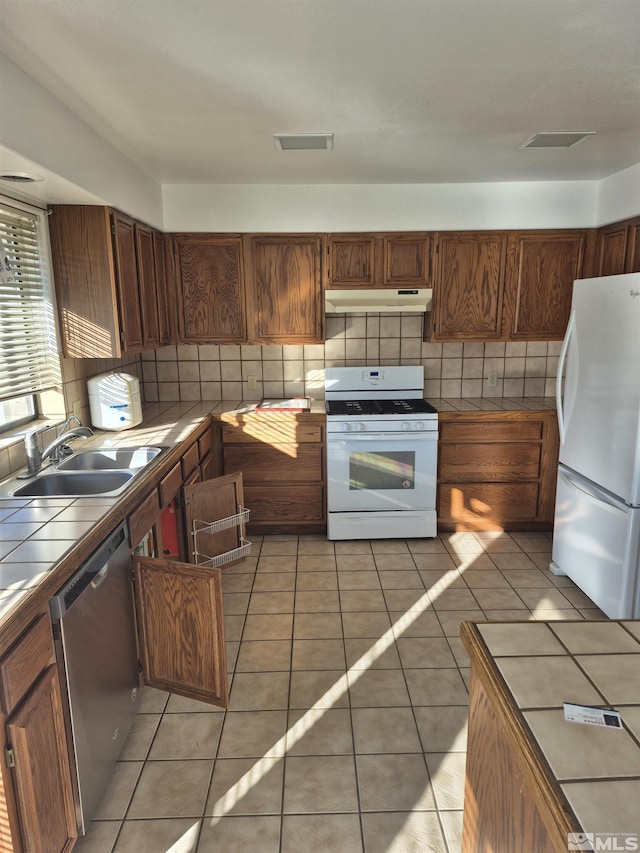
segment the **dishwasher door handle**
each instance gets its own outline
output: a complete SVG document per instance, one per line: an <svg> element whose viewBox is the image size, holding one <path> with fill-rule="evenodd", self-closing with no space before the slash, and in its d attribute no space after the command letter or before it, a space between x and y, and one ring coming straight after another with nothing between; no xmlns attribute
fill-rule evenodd
<svg viewBox="0 0 640 853"><path fill-rule="evenodd" d="M103 566L101 570L96 573L91 581L90 586L94 589L96 589L103 583L107 576L109 571L109 565L108 563Z"/></svg>

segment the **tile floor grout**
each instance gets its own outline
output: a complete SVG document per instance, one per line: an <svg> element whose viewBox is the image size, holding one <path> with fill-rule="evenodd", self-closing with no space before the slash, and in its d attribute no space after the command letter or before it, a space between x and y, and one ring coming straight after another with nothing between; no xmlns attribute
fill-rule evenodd
<svg viewBox="0 0 640 853"><path fill-rule="evenodd" d="M364 540L328 543L322 536L254 537L254 555L223 572L230 694L228 711L145 688L144 701L97 817L76 849L82 853L202 853L223 849L232 853L308 853L397 853L409 839L429 853L459 853L465 747L460 748L461 720L466 714L468 669L458 635L460 619L605 618L571 582L548 573L551 542L547 534L513 534L494 538L480 534L445 534L435 540ZM215 810L218 785L230 796L239 782L227 773L260 772L261 756L285 739L273 765L239 802L239 813L230 808ZM346 681L345 693L319 709L319 719L296 741L293 736L329 682ZM388 658L356 670L364 647L373 648L388 631ZM428 605L421 613L412 608L426 592ZM394 627L417 614L413 623L399 634ZM452 583L440 591L438 577L448 576ZM287 683L280 696L274 685ZM583 612L567 598L569 592Z"/></svg>

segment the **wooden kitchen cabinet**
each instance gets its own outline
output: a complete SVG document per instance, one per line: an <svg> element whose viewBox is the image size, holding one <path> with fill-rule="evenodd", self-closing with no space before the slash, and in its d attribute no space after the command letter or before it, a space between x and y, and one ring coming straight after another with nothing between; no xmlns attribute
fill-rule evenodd
<svg viewBox="0 0 640 853"><path fill-rule="evenodd" d="M196 467L183 487L184 501L184 524L188 539L187 562L141 557L133 557L136 611L144 684L222 707L228 705L228 690L221 568L244 558L249 549L244 534L242 475L237 473L199 482L200 469Z"/></svg>
<svg viewBox="0 0 640 853"><path fill-rule="evenodd" d="M537 412L441 412L439 418L440 438L439 443L437 512L439 530L520 530L551 529L553 521L558 451L557 413L550 410Z"/></svg>
<svg viewBox="0 0 640 853"><path fill-rule="evenodd" d="M330 234L327 238L327 287L333 288L402 287L426 287L430 286L431 235L425 232L408 232L403 233L347 234Z"/></svg>
<svg viewBox="0 0 640 853"><path fill-rule="evenodd" d="M49 614L42 613L0 660L0 698L5 744L5 760L1 762L0 781L0 844L3 850L30 853L46 853L72 850L77 835L72 782L59 681L55 658Z"/></svg>
<svg viewBox="0 0 640 853"><path fill-rule="evenodd" d="M178 289L179 339L185 343L230 343L287 344L320 343L323 339L324 307L322 303L321 237L317 235L242 235L175 234L172 239Z"/></svg>
<svg viewBox="0 0 640 853"><path fill-rule="evenodd" d="M173 297L173 292L170 286L167 257L168 245L167 235L153 229L153 243L158 312L158 345L163 346L175 342L175 327L172 321Z"/></svg>
<svg viewBox="0 0 640 853"><path fill-rule="evenodd" d="M155 245L156 239L154 230L117 211L101 206L77 205L53 205L49 219L50 242L63 350L66 357L106 358L117 357L157 346L161 343L159 324L162 313L159 302Z"/></svg>
<svg viewBox="0 0 640 853"><path fill-rule="evenodd" d="M436 235L433 287L432 318L433 326L431 341L484 341L500 339L502 332L502 311L506 263L507 237L506 232L447 232Z"/></svg>
<svg viewBox="0 0 640 853"><path fill-rule="evenodd" d="M245 240L245 251L247 323L247 335L251 342L261 344L313 344L323 342L324 308L322 300L322 239L320 235L248 235Z"/></svg>
<svg viewBox="0 0 640 853"><path fill-rule="evenodd" d="M240 235L176 234L172 239L176 274L179 339L185 343L239 343L247 340L242 241Z"/></svg>
<svg viewBox="0 0 640 853"><path fill-rule="evenodd" d="M144 681L146 685L226 708L228 698L226 652L222 603L221 569L167 560L133 557L136 608Z"/></svg>
<svg viewBox="0 0 640 853"><path fill-rule="evenodd" d="M248 529L248 534L325 532L326 527L326 479L324 455L325 441L325 419L306 414L298 415L287 413L249 414L236 414L229 412L220 416L222 433L224 466L226 472L241 471L243 476L244 499L251 513Z"/></svg>
<svg viewBox="0 0 640 853"><path fill-rule="evenodd" d="M583 277L583 272L589 232L573 230L546 232L516 232L509 235L507 258L507 268L504 303L503 337L508 340L550 340L563 338L569 318L574 280Z"/></svg>
<svg viewBox="0 0 640 853"><path fill-rule="evenodd" d="M597 244L594 276L614 275L640 271L640 217L615 223L597 230Z"/></svg>

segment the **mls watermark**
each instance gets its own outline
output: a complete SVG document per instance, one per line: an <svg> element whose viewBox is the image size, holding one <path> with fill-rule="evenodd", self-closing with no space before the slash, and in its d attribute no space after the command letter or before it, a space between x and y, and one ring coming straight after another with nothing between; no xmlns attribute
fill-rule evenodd
<svg viewBox="0 0 640 853"><path fill-rule="evenodd" d="M618 833L602 832L596 833L589 832L585 833L568 833L568 851L640 851L640 838L638 833Z"/></svg>

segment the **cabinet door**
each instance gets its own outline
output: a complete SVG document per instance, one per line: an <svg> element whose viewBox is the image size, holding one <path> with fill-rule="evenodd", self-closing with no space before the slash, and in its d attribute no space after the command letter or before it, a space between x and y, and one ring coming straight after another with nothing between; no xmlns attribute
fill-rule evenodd
<svg viewBox="0 0 640 853"><path fill-rule="evenodd" d="M138 351L143 348L143 339L140 297L138 282L134 225L132 220L116 211L112 213L112 223L114 258L119 305L121 343L123 351L129 352Z"/></svg>
<svg viewBox="0 0 640 853"><path fill-rule="evenodd" d="M640 219L635 219L628 225L627 256L625 271L629 273L636 272L640 272Z"/></svg>
<svg viewBox="0 0 640 853"><path fill-rule="evenodd" d="M403 286L425 287L429 285L430 275L430 254L431 240L429 235L417 233L402 235L386 235L383 239L383 256L384 262L382 283L386 286L398 287Z"/></svg>
<svg viewBox="0 0 640 853"><path fill-rule="evenodd" d="M156 270L154 252L154 245L152 229L136 222L135 231L136 251L143 333L143 340L145 348L152 348L159 346L159 333Z"/></svg>
<svg viewBox="0 0 640 853"><path fill-rule="evenodd" d="M145 684L205 702L226 707L228 698L221 573L219 569L168 560L133 557L137 624Z"/></svg>
<svg viewBox="0 0 640 853"><path fill-rule="evenodd" d="M348 288L363 287L372 287L376 282L376 240L373 234L339 234L329 235L327 244L328 266L327 279L329 287L344 287Z"/></svg>
<svg viewBox="0 0 640 853"><path fill-rule="evenodd" d="M173 240L178 291L178 311L180 340L186 343L237 343L247 340L244 302L242 244L240 236L177 235Z"/></svg>
<svg viewBox="0 0 640 853"><path fill-rule="evenodd" d="M433 290L434 340L489 340L501 337L502 310L507 236L500 232L441 234L437 236Z"/></svg>
<svg viewBox="0 0 640 853"><path fill-rule="evenodd" d="M15 758L15 785L17 802L25 848L30 853L47 853L72 850L77 833L59 684L55 666L50 666L17 711L7 723L7 733Z"/></svg>
<svg viewBox="0 0 640 853"><path fill-rule="evenodd" d="M153 235L154 259L156 285L158 318L158 342L160 346L168 345L172 340L169 306L169 279L167 275L166 250L166 238L162 233L154 230Z"/></svg>
<svg viewBox="0 0 640 853"><path fill-rule="evenodd" d="M510 265L505 297L504 322L505 337L512 339L537 340L562 339L569 319L574 279L581 278L586 244L586 232L558 232L553 234L535 233L513 235L510 239Z"/></svg>
<svg viewBox="0 0 640 853"><path fill-rule="evenodd" d="M58 309L59 323L65 356L75 358L112 358L121 356L121 345L112 244L112 226L109 209L102 206L78 205L54 205L48 220L53 271Z"/></svg>
<svg viewBox="0 0 640 853"><path fill-rule="evenodd" d="M247 239L247 302L250 340L260 343L291 344L321 343L324 317L324 308L322 304L321 256L321 239L319 235L255 236Z"/></svg>
<svg viewBox="0 0 640 853"><path fill-rule="evenodd" d="M603 276L621 274L625 272L628 232L628 223L624 221L599 229L597 237L596 266L595 276Z"/></svg>
<svg viewBox="0 0 640 853"><path fill-rule="evenodd" d="M189 559L199 563L222 554L234 551L240 547L245 536L245 524L225 526L220 524L208 529L208 524L237 516L243 507L243 486L242 473L235 472L220 477L185 485L183 491L185 510L185 524L187 532ZM197 543L194 537L197 530Z"/></svg>

